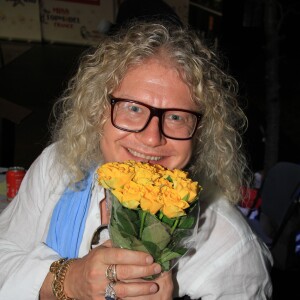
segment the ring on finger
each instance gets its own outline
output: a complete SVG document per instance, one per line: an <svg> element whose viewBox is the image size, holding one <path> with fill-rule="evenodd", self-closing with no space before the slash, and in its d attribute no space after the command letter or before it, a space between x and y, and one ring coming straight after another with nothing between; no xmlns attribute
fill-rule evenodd
<svg viewBox="0 0 300 300"><path fill-rule="evenodd" d="M117 277L116 266L115 264L112 264L108 266L106 270L105 275L108 280L112 282L116 282L117 281Z"/></svg>
<svg viewBox="0 0 300 300"><path fill-rule="evenodd" d="M117 282L110 281L107 286L105 292L105 299L108 300L116 300L117 298L116 293L113 287L116 283Z"/></svg>

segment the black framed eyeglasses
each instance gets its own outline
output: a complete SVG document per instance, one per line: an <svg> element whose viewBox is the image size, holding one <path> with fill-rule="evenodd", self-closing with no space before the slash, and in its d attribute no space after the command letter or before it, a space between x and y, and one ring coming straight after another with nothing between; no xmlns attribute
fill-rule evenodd
<svg viewBox="0 0 300 300"><path fill-rule="evenodd" d="M114 127L124 131L133 132L137 133L143 131L149 124L153 117L158 117L159 121L159 130L165 137L176 140L187 140L192 138L195 133L202 116L200 113L188 110L175 108L168 108L164 109L160 108L156 108L141 102L133 100L118 98L116 98L110 95L111 109L111 121Z"/></svg>

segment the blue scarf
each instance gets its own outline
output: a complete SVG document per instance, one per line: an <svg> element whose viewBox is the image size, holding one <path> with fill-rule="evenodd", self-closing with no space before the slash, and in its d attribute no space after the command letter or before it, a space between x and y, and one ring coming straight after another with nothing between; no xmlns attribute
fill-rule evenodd
<svg viewBox="0 0 300 300"><path fill-rule="evenodd" d="M79 250L82 239L88 212L90 204L91 194L94 173L94 169L93 172L90 172L85 179L76 185L75 189L66 188L60 199L54 209L51 220L46 243L49 247L53 249L63 257L72 258L78 257Z"/></svg>

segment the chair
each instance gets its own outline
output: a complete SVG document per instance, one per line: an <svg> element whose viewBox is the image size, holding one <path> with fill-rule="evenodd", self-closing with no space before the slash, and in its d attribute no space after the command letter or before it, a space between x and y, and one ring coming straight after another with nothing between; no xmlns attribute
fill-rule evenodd
<svg viewBox="0 0 300 300"><path fill-rule="evenodd" d="M258 219L247 219L250 225L260 238L264 241L271 251L273 255L275 263L280 268L284 268L285 262L289 254L288 252L293 247L289 240L294 239L295 242L295 235L299 229L300 231L300 215L295 217L295 213L300 213L299 205L300 179L300 165L288 162L279 162L272 167L265 178L261 190L261 196L262 200ZM285 241L279 241L282 240L283 233L286 235L294 235L285 239ZM289 227L289 233L286 233L287 223ZM291 224L291 220L293 217L293 224Z"/></svg>

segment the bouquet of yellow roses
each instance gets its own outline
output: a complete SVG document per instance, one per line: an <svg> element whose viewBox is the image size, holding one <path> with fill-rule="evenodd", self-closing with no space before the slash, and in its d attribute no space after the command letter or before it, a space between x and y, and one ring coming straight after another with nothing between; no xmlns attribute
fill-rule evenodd
<svg viewBox="0 0 300 300"><path fill-rule="evenodd" d="M110 220L109 229L110 237L114 246L150 253L161 266L164 271L170 270L176 263L191 247L191 241L197 230L199 207L198 195L202 188L196 181L192 181L188 176L187 172L178 169L170 170L159 165L133 161L126 161L122 163L116 162L106 163L97 170L99 184L110 191Z"/></svg>

